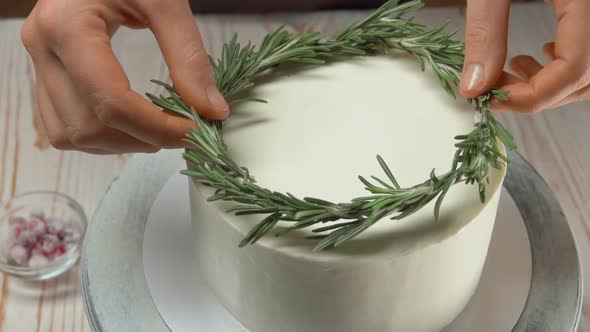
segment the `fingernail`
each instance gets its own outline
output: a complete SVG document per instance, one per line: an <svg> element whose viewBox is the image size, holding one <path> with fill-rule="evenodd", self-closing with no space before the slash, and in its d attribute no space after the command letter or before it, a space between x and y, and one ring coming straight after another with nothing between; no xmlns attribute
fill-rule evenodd
<svg viewBox="0 0 590 332"><path fill-rule="evenodd" d="M480 89L483 85L484 81L484 72L482 64L469 64L465 69L462 76L461 85L461 89L464 91L472 91Z"/></svg>
<svg viewBox="0 0 590 332"><path fill-rule="evenodd" d="M216 86L212 85L207 88L208 101L215 111L220 117L224 118L229 114L230 110L228 105L224 98L218 90Z"/></svg>

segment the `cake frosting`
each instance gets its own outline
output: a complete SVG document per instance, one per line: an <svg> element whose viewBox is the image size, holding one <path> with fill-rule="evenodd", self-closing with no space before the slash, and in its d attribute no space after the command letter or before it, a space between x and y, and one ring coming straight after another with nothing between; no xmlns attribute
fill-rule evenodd
<svg viewBox="0 0 590 332"><path fill-rule="evenodd" d="M433 218L434 201L415 214L401 220L385 218L357 237L336 248L313 253L314 241L305 238L312 233L307 229L299 230L282 237L266 236L253 245L241 249L237 246L244 236L263 216L238 216L224 212L234 203L224 202L207 203L206 198L212 194L211 189L189 180L196 260L200 272L224 305L246 328L254 332L337 331L438 331L451 322L465 306L477 286L485 260L494 222L504 170L492 170L486 204L480 203L476 185L455 184L446 196L438 223ZM268 100L267 104L249 103L233 108L231 117L224 123L224 136L230 153L239 164L247 166L260 185L272 190L342 202L367 194L357 175L384 177L375 157L379 153L390 167L402 186L411 186L426 180L433 167L441 174L449 170L455 150L454 135L471 132L474 122L474 110L461 98L450 98L430 73L421 73L415 60L402 54L338 60L318 67L281 70L261 79L248 95Z"/></svg>

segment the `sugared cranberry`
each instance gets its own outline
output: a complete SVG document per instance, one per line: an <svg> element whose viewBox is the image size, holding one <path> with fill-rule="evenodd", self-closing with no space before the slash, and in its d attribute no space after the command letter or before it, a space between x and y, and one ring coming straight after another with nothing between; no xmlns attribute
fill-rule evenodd
<svg viewBox="0 0 590 332"><path fill-rule="evenodd" d="M26 229L22 231L17 239L18 243L22 246L30 248L37 242L38 235L33 232L33 231Z"/></svg>
<svg viewBox="0 0 590 332"><path fill-rule="evenodd" d="M24 226L20 224L15 224L11 226L12 231L14 238L18 239L20 236L22 232L22 231L26 229L26 226Z"/></svg>
<svg viewBox="0 0 590 332"><path fill-rule="evenodd" d="M20 245L14 245L10 250L9 254L9 258L19 265L23 265L27 261L29 257L29 253L27 249L24 247Z"/></svg>
<svg viewBox="0 0 590 332"><path fill-rule="evenodd" d="M3 250L2 252L4 256L4 257L9 258L11 249L17 244L15 240L14 239L10 239L6 241L3 246Z"/></svg>
<svg viewBox="0 0 590 332"><path fill-rule="evenodd" d="M47 254L47 258L51 261L52 261L61 256L66 252L66 248L63 244L59 244L61 245L56 246L56 248L51 252Z"/></svg>
<svg viewBox="0 0 590 332"><path fill-rule="evenodd" d="M38 242L33 246L33 247L31 250L31 255L45 255L45 253L43 249L42 243Z"/></svg>
<svg viewBox="0 0 590 332"><path fill-rule="evenodd" d="M27 229L31 230L33 232L37 235L41 235L45 233L46 233L47 227L46 228L46 223L44 220L37 218L32 218L27 224Z"/></svg>
<svg viewBox="0 0 590 332"><path fill-rule="evenodd" d="M55 218L52 218L48 220L47 229L48 233L58 236L59 238L63 238L65 229L65 225L64 225L63 221L60 220Z"/></svg>
<svg viewBox="0 0 590 332"><path fill-rule="evenodd" d="M31 267L39 267L45 265L49 262L48 258L46 256L39 254L33 254L30 259L28 264L30 268Z"/></svg>
<svg viewBox="0 0 590 332"><path fill-rule="evenodd" d="M41 247L44 253L48 254L54 251L56 247L60 244L60 242L57 236L52 234L45 234L44 236L43 234L41 241L40 240L41 246Z"/></svg>
<svg viewBox="0 0 590 332"><path fill-rule="evenodd" d="M37 267L48 263L65 254L69 248L79 242L81 235L69 224L58 218L46 218L42 210L37 210L30 213L30 218L14 217L10 220L10 229L12 237L7 240L3 251L4 255L10 263L24 266Z"/></svg>

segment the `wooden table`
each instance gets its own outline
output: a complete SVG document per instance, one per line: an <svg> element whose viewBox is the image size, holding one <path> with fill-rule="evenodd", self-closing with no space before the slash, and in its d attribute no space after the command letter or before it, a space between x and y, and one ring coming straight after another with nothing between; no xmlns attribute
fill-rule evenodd
<svg viewBox="0 0 590 332"><path fill-rule="evenodd" d="M0 201L5 201L15 194L31 190L48 189L64 192L78 199L90 215L109 183L125 165L130 155L98 157L75 152L58 151L50 147L46 136L35 122L33 114L34 102L32 93L34 74L27 55L20 42L19 35L22 20L1 20L0 25L0 145ZM580 103L534 115L500 114L501 119L515 135L521 152L540 171L557 195L571 224L583 261L587 263L590 257L590 123L590 103ZM10 332L19 331L89 331L81 299L78 267L57 278L44 282L28 282L3 276L0 283L0 331ZM242 40L251 39L258 42L265 33L282 25L300 31L318 30L332 33L355 17L362 16L361 12L323 12L303 14L284 14L249 16L197 16L207 47L213 55L217 56L223 43L237 30ZM148 81L153 78L168 79L166 67L153 38L148 31L121 30L112 43L136 91L158 91ZM544 4L532 3L514 5L511 16L509 56L524 53L539 56L539 50L543 43L552 39L556 24L551 7ZM458 29L461 37L464 23L464 9L450 8L424 9L416 15L419 20L433 24L448 19L452 21L450 29ZM581 331L590 331L590 287L586 288ZM590 263L585 265L585 283L590 286Z"/></svg>

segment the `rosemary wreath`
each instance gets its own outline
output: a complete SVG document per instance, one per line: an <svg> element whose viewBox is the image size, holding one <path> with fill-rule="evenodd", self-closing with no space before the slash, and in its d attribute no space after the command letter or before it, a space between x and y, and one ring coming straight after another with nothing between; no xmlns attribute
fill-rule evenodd
<svg viewBox="0 0 590 332"><path fill-rule="evenodd" d="M258 214L266 216L250 230L239 247L254 243L274 228L279 221L290 222L289 227L283 228L275 235L283 235L293 230L312 227L315 234L309 238L319 239L314 251L339 245L361 233L386 216L396 219L401 219L417 211L436 198L434 217L438 221L440 208L447 192L452 185L461 182L478 185L480 198L484 203L490 168L501 168L509 160L499 151L499 140L509 149L515 149L512 136L494 117L489 110L490 98L507 99L507 91L494 90L471 100L479 117L471 133L457 136L456 151L450 170L438 176L433 170L424 182L411 187L401 188L384 160L378 155L377 159L387 178L383 179L373 176L369 179L359 176L369 194L363 197L353 198L350 202L338 203L311 197L300 198L288 193L272 191L259 186L246 167L237 164L228 153L222 135L222 123L201 117L182 100L174 88L166 83L153 80L167 90L168 96L147 95L153 103L169 111L194 121L199 129L191 129L185 140L193 147L182 153L190 168L181 172L215 191L208 201L232 201L238 203L227 211L237 215ZM317 32L301 34L291 33L281 28L266 36L258 48L250 43L241 46L236 35L223 47L221 58L212 64L218 88L231 105L247 101L266 102L255 98L240 98L239 94L252 87L257 74L284 63L293 63L318 65L335 56L363 56L391 50L402 50L416 57L422 70L428 65L448 94L454 97L454 87L458 84L464 57L464 43L452 39L453 34L445 32L446 24L431 29L404 17L423 6L420 0L409 1L401 4L396 0L390 0L368 16L351 24L333 38Z"/></svg>

